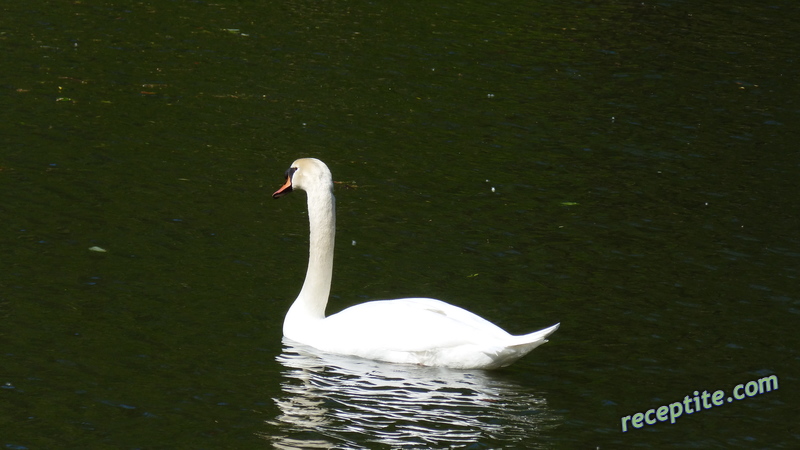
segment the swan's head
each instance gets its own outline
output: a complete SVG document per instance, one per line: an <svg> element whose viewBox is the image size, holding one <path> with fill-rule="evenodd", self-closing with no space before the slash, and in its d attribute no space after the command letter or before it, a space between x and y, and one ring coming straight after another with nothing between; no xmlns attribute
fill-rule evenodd
<svg viewBox="0 0 800 450"><path fill-rule="evenodd" d="M331 173L326 164L319 160L314 158L304 158L294 161L290 167L286 172L286 181L284 185L273 194L273 198L277 199L289 193L294 189L299 189L311 192L322 189L332 190L333 186L332 177Z"/></svg>

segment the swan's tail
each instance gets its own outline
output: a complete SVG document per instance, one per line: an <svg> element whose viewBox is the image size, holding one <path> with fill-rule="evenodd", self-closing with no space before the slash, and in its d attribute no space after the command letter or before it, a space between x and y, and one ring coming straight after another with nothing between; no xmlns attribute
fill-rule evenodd
<svg viewBox="0 0 800 450"><path fill-rule="evenodd" d="M546 338L553 333L559 328L560 323L541 330L524 335L516 336L512 336L511 340L508 345L496 354L495 360L490 368L506 367L533 350L541 344L548 342Z"/></svg>
<svg viewBox="0 0 800 450"><path fill-rule="evenodd" d="M523 346L529 344L537 343L537 346L542 343L547 342L546 338L553 333L560 327L560 322L554 325L547 328L524 335L514 336L514 340L519 342L511 345L514 346Z"/></svg>

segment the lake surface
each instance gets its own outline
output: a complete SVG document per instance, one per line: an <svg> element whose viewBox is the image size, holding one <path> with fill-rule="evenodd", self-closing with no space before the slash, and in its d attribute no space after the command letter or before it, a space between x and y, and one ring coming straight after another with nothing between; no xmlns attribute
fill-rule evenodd
<svg viewBox="0 0 800 450"><path fill-rule="evenodd" d="M800 293L799 13L795 1L729 2L382 2L110 2L14 3L3 7L0 178L3 222L0 289L0 446L11 449L66 448L796 448L800 443L799 345ZM291 161L307 155L327 161L337 183L338 231L330 312L370 299L428 296L463 306L518 334L562 322L547 344L502 371L457 371L387 364L326 355L282 341L281 320L304 280L308 230L303 192L272 201ZM655 415L678 402L684 413L671 423ZM701 405L719 389L722 404Z"/></svg>

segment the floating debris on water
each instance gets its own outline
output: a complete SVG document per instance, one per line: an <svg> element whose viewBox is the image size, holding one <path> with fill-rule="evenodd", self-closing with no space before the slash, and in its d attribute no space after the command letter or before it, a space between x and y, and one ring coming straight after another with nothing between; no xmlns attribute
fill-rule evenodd
<svg viewBox="0 0 800 450"><path fill-rule="evenodd" d="M250 34L243 33L237 28L227 28L223 30L231 34L241 36L248 37L249 35Z"/></svg>
<svg viewBox="0 0 800 450"><path fill-rule="evenodd" d="M90 251L99 252L106 252L108 251L98 246L93 246L89 248Z"/></svg>

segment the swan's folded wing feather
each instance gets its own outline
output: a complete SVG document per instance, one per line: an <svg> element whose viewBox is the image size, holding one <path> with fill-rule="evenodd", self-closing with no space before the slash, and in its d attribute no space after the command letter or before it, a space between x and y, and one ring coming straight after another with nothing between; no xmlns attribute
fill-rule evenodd
<svg viewBox="0 0 800 450"><path fill-rule="evenodd" d="M367 302L346 309L323 320L324 333L329 339L325 346L346 346L348 342L362 347L376 347L391 351L412 352L455 347L467 344L476 344L485 345L493 342L500 347L512 336L490 322L468 311L441 301L432 299L411 298L405 299Z"/></svg>

